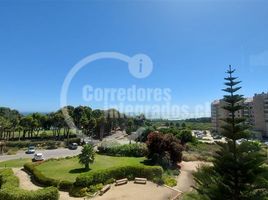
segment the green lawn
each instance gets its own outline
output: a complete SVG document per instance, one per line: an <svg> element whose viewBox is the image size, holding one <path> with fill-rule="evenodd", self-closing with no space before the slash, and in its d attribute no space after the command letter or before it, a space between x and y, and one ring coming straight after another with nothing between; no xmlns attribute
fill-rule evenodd
<svg viewBox="0 0 268 200"><path fill-rule="evenodd" d="M42 173L48 177L64 180L75 181L76 177L80 174L86 172L83 172L83 165L79 164L78 159L77 157L74 158L58 160L54 160L48 161L38 166L37 165L37 169L41 171ZM143 165L141 162L145 160L145 158L123 157L116 157L100 155L96 154L95 160L93 164L89 166L91 170L110 168L110 167L126 165Z"/></svg>
<svg viewBox="0 0 268 200"><path fill-rule="evenodd" d="M0 163L0 167L12 167L16 168L23 167L24 164L28 162L31 162L31 159L15 159L17 160L12 160L1 162Z"/></svg>

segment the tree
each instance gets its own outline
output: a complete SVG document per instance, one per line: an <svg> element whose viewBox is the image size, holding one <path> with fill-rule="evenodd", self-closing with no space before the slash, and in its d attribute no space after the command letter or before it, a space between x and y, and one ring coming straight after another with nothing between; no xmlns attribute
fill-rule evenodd
<svg viewBox="0 0 268 200"><path fill-rule="evenodd" d="M243 109L243 96L235 93L242 87L236 86L240 83L235 76L233 77L234 70L230 66L227 72L228 76L224 79L226 80L225 85L228 87L222 91L228 92L224 97L225 106L223 108L230 114L227 118L223 119L224 123L221 134L226 137L227 143L220 143L220 149L214 157L213 166L209 167L209 166L204 167L194 175L198 186L196 188L199 194L198 199L221 200L227 199L234 200L267 200L268 192L268 171L263 165L265 158L260 152L260 146L255 143L247 141L240 144L236 141L243 138L248 138L249 134L245 125L245 119L236 116L237 112Z"/></svg>
<svg viewBox="0 0 268 200"><path fill-rule="evenodd" d="M151 127L146 127L143 131L138 137L136 140L136 141L141 142L146 142L148 138L148 135L156 130L154 127L150 126Z"/></svg>
<svg viewBox="0 0 268 200"><path fill-rule="evenodd" d="M189 142L193 142L195 141L195 137L193 136L191 131L186 129L182 129L184 130L179 131L178 135L177 133L176 136L179 140L180 139L182 145L184 145Z"/></svg>
<svg viewBox="0 0 268 200"><path fill-rule="evenodd" d="M87 145L84 146L82 150L81 154L79 154L79 163L83 164L84 166L85 164L85 170L89 170L89 164L93 163L95 158L95 153L94 149L92 145L87 144Z"/></svg>
<svg viewBox="0 0 268 200"><path fill-rule="evenodd" d="M175 126L178 128L180 128L180 123L178 121Z"/></svg>
<svg viewBox="0 0 268 200"><path fill-rule="evenodd" d="M153 132L148 135L148 139L146 143L148 148L149 153L148 154L148 158L153 162L161 165L166 168L171 167L172 165L176 165L179 162L181 162L182 156L182 152L183 148L179 141L176 137L171 134L164 134L157 132Z"/></svg>

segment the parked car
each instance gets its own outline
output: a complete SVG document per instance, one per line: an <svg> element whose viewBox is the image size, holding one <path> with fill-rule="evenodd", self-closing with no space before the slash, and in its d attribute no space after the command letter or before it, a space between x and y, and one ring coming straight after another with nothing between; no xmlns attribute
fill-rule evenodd
<svg viewBox="0 0 268 200"><path fill-rule="evenodd" d="M213 139L222 139L222 136L218 135L215 135L214 134Z"/></svg>
<svg viewBox="0 0 268 200"><path fill-rule="evenodd" d="M31 154L35 153L35 146L29 146L26 152L26 154Z"/></svg>
<svg viewBox="0 0 268 200"><path fill-rule="evenodd" d="M239 145L243 143L244 142L249 141L247 139L243 138L238 140L235 142Z"/></svg>
<svg viewBox="0 0 268 200"><path fill-rule="evenodd" d="M78 148L78 144L76 143L73 143L69 144L69 149L74 150L76 150Z"/></svg>
<svg viewBox="0 0 268 200"><path fill-rule="evenodd" d="M42 153L36 153L34 156L33 161L43 161L44 159L44 157Z"/></svg>

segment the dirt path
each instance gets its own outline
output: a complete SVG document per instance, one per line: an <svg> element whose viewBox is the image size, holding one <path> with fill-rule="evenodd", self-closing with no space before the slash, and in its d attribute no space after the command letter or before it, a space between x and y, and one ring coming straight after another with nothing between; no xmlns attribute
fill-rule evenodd
<svg viewBox="0 0 268 200"><path fill-rule="evenodd" d="M185 162L184 161L180 163L181 167L181 172L177 179L177 186L173 187L176 189L184 193L184 192L188 192L192 190L192 186L195 184L193 178L193 172L197 170L197 168L201 166L201 165L208 164L208 163L200 161L197 161Z"/></svg>
<svg viewBox="0 0 268 200"><path fill-rule="evenodd" d="M26 172L19 168L13 168L14 174L19 178L20 182L20 188L27 190L37 190L43 188L38 186L34 184L33 184L30 177ZM68 192L65 192L59 191L60 195L60 200L81 200L84 198L74 198L69 196Z"/></svg>

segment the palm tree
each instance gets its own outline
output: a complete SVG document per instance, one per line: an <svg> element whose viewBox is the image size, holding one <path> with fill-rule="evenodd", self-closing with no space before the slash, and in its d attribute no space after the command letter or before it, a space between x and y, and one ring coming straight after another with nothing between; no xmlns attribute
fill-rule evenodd
<svg viewBox="0 0 268 200"><path fill-rule="evenodd" d="M92 145L91 145L88 144L83 147L82 152L83 153L79 154L79 163L83 164L84 166L85 164L85 170L89 170L89 164L93 163L95 158L95 153L94 149Z"/></svg>

